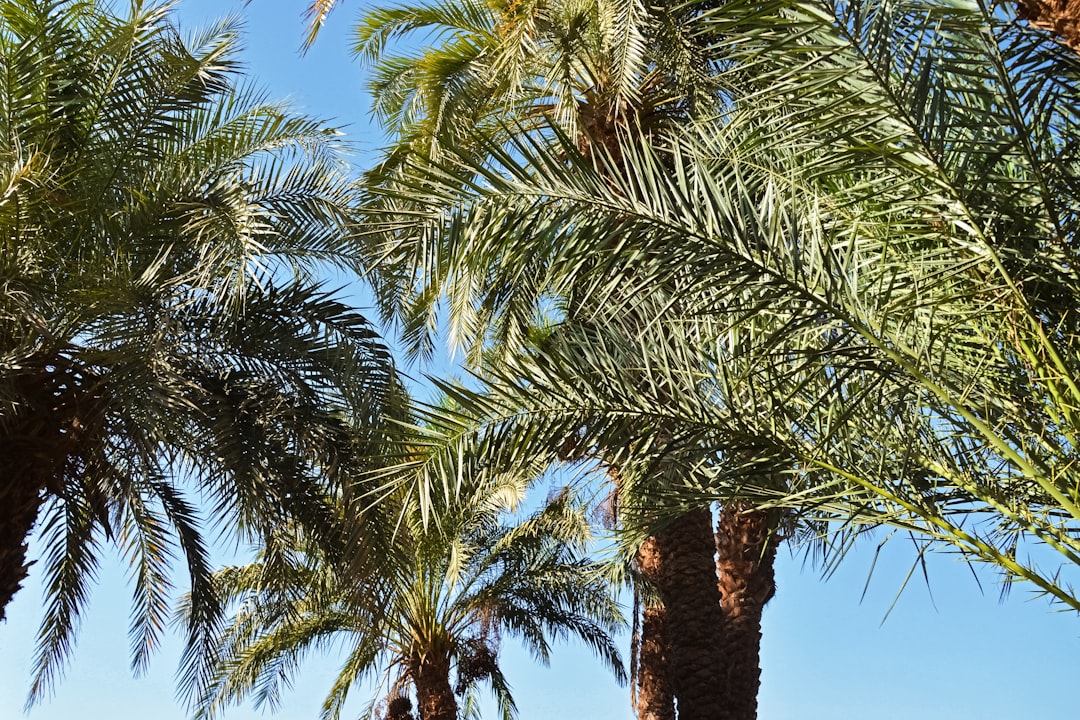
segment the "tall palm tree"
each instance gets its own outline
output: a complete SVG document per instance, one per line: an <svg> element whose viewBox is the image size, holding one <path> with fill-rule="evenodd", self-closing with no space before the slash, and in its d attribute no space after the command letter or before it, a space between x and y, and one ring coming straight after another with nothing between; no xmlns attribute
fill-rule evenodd
<svg viewBox="0 0 1080 720"><path fill-rule="evenodd" d="M521 3L469 2L425 3L371 10L358 23L356 51L374 63L375 110L398 137L384 163L369 178L369 184L393 189L403 168L419 159L438 159L446 147L490 157L489 148L516 134L544 135L553 126L573 137L581 153L602 156L617 166L620 138L641 137L687 114L690 99L702 110L711 96L704 49L683 26L670 20L674 10L608 2L540 2ZM713 678L728 676L722 665L746 661L721 654L723 595L717 581L711 512L705 507L671 520L662 532L671 537L659 562L680 572L658 572L653 578L664 601L646 609L654 621L665 611L694 626L696 631L669 635L663 642L669 649L636 666L641 675L640 702L661 705L649 698L651 686L672 685L685 718L713 716L722 703ZM432 315L444 293L450 297L450 335L479 352L492 335L503 354L522 351L533 306L545 300L534 294L539 288L527 281L489 285L482 267L455 277L453 249L426 238L411 245L394 232L388 246L375 244L370 256L384 282L384 305L403 321L406 338L417 348L426 343ZM437 35L439 42L402 57L388 54L388 41L402 34L421 31ZM563 312L573 313L578 303L571 288L559 302ZM611 448L589 448L610 462ZM649 39L660 53L646 55ZM650 621L644 631L651 634L660 623ZM742 694L756 699L756 686ZM650 647L662 641L649 637Z"/></svg>
<svg viewBox="0 0 1080 720"><path fill-rule="evenodd" d="M233 621L218 637L211 682L198 700L200 716L209 716L254 691L257 704L273 704L307 650L341 642L349 655L323 706L323 718L338 718L349 691L357 683L380 674L385 718L410 718L414 696L420 720L457 720L461 696L466 717L474 711L481 683L489 683L504 719L517 714L509 687L497 663L500 638L509 635L520 639L540 661L548 662L553 638L578 638L597 653L621 680L623 669L610 635L623 621L598 564L583 556L591 536L583 506L563 491L532 515L510 524L509 508L519 500L522 488L517 480L500 485L463 486L455 498L433 498L433 517L426 523L417 498L400 496L368 512L398 514L399 524L387 555L368 564L340 566L315 550L295 552L286 564L261 562L222 570L214 578L237 605ZM302 538L295 539L296 548L307 547ZM369 716L375 709L379 696L368 707Z"/></svg>
<svg viewBox="0 0 1080 720"><path fill-rule="evenodd" d="M368 179L379 186L376 203L407 202L408 193L387 193L408 161L438 160L445 153L486 158L512 135L540 138L554 130L572 137L577 153L615 171L622 167L621 143L647 141L651 134L719 107L723 99L713 78L707 37L694 30L701 7L652 7L610 2L539 2L504 4L492 2L424 3L370 11L359 22L357 51L374 62L376 109L398 138L386 162ZM747 584L748 578L720 579L717 575L747 568L723 556L717 566L712 515L707 501L699 509L665 521L666 552L652 554L659 565L653 578L663 602L644 609L651 616L643 631L648 635L662 626L658 614L670 611L695 627L695 631L644 639L644 646L670 646L636 666L643 675L638 703L675 709L671 702L650 698L652 687L673 686L683 717L715 717L725 707L756 707L759 623L726 625L725 617L754 617L743 610L750 596L732 591ZM499 262L497 250L461 263L455 258L461 247L439 241L437 234L403 235L395 225L386 245L376 243L370 255L386 288L384 306L396 311L412 344L423 346L441 297L448 297L450 336L480 350L491 337L504 354L525 351L536 308L555 303L566 318L587 312L588 294L576 292L572 278L557 289L530 281L543 271L544 257L534 254L536 265L508 280L488 267ZM765 562L759 581L771 587L772 539L779 514L744 508L758 527L753 548L739 547L731 539L745 535L722 530L722 553L751 554ZM440 40L401 57L388 55L387 44L397 35L427 30ZM724 638L745 637L742 654L724 653ZM609 463L620 448L591 447L587 451ZM582 275L605 272L602 264L591 262L578 268ZM635 486L646 495L671 479L658 477L655 483ZM740 678L717 693L716 678ZM755 668L751 683L736 668ZM753 593L763 605L772 592ZM389 208L407 216L407 207ZM680 572L661 571L664 566L680 568ZM468 185L468 172L457 180ZM604 244L619 243L614 234ZM640 293L641 283L628 283Z"/></svg>
<svg viewBox="0 0 1080 720"><path fill-rule="evenodd" d="M370 323L318 286L313 273L323 263L347 264L346 228L353 196L331 129L237 84L236 25L226 22L185 41L170 22L168 6L135 2L124 17L100 2L5 0L0 5L0 170L5 188L0 201L0 428L0 616L27 573L26 540L41 515L46 596L33 694L47 689L68 649L104 544L112 542L135 568L135 665L142 667L169 615L169 570L174 554L182 556L194 592L190 644L198 644L219 618L194 490L213 520L254 539L289 517L326 540L333 534L334 517L324 498L340 459L336 443L346 437L339 413L371 419L394 388L391 361Z"/></svg>

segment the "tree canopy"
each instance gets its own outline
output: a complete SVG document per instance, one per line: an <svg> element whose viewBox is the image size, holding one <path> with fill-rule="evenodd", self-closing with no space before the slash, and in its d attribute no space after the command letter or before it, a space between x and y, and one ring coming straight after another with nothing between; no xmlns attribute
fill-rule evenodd
<svg viewBox="0 0 1080 720"><path fill-rule="evenodd" d="M103 547L112 544L134 567L133 655L135 668L142 668L168 621L173 564L183 563L194 594L190 643L197 644L221 613L210 584L211 562L204 534L206 521L255 539L286 518L301 522L328 541L335 531L325 497L350 454L344 419L360 423L378 416L397 391L393 363L370 322L321 286L320 268L351 266L348 225L354 194L336 130L268 100L239 76L236 21L216 24L195 38L180 37L167 5L136 3L121 16L106 2L0 2L0 170L4 191L0 199L0 478L0 608L7 605L26 573L26 542L40 510L47 591L33 694L47 690L72 642Z"/></svg>

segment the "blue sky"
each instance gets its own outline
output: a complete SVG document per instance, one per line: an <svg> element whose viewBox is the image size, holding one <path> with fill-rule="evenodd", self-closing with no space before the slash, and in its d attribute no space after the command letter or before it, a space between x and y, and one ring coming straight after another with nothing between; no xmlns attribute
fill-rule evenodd
<svg viewBox="0 0 1080 720"><path fill-rule="evenodd" d="M813 720L831 718L990 720L1076 717L1075 687L1080 666L1080 617L1055 610L1020 584L1002 601L994 577L979 571L982 591L967 567L948 554L929 559L929 590L919 574L884 619L916 556L910 545L898 539L886 544L864 596L867 575L875 560L876 540L869 539L830 580L783 549L777 567L778 593L765 612L761 720ZM361 68L348 56L348 30L361 2L344 0L313 49L300 57L305 0L254 0L249 4L224 0L181 0L178 15L188 27L229 12L241 12L246 19L245 56L249 75L275 97L291 99L298 108L342 126L356 149L355 160L360 166L382 139L369 122ZM188 716L175 700L172 682L180 644L170 638L158 652L147 675L134 679L129 669L127 626L131 599L125 568L113 561L102 570L69 670L56 695L30 711L29 719L180 720ZM599 720L632 720L629 697L587 652L571 646L557 649L551 669L538 667L506 640L502 657L524 720L566 717ZM29 680L34 640L42 602L40 585L34 575L8 609L9 620L0 627L0 720L19 720ZM336 658L311 658L276 717L291 720L314 718L334 671ZM226 713L226 720L270 717L245 706ZM359 687L351 711L354 717L369 699Z"/></svg>

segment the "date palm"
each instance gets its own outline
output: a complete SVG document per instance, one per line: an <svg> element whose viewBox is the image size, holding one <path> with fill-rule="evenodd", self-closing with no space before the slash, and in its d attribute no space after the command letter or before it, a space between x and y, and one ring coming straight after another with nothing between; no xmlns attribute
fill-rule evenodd
<svg viewBox="0 0 1080 720"><path fill-rule="evenodd" d="M414 697L420 720L450 720L475 714L480 686L486 682L496 696L502 717L511 719L517 712L497 659L500 637L519 638L541 662L549 661L552 639L576 638L588 645L621 679L623 670L610 636L623 622L598 565L584 556L591 534L581 505L564 491L529 517L514 522L509 510L523 491L519 481L463 486L453 499L436 495L430 507L433 514L427 522L415 496L386 499L374 512L397 514L398 524L386 554L366 564L339 565L315 550L296 551L286 564L263 562L223 569L214 578L236 604L235 617L218 638L210 682L198 701L200 715L208 717L253 693L257 704L275 704L282 686L287 686L306 650L336 644L349 654L323 705L323 718L337 718L353 685L381 675L380 693L385 718L411 718ZM302 537L294 537L295 548L308 547ZM380 697L376 697L367 710L370 717Z"/></svg>
<svg viewBox="0 0 1080 720"><path fill-rule="evenodd" d="M514 135L541 142L554 131L572 137L576 153L620 169L622 142L645 142L655 132L721 105L704 40L690 22L702 11L695 7L644 7L634 3L551 1L521 3L473 2L423 3L369 11L359 22L357 52L374 63L373 93L377 112L397 137L384 164L369 177L380 212L408 216L408 194L393 191L410 162L438 159L447 152L481 161ZM664 602L645 607L644 646L667 648L639 665L642 706L665 707L663 718L674 714L674 697L654 698L651 688L671 685L686 718L717 716L723 706L754 705L758 678L717 690L716 679L739 675L725 666L757 668L757 641L744 643L752 652L724 654L721 636L734 637L741 632L724 621L742 610L743 599L731 589L747 584L747 577L731 582L717 578L713 521L708 501L699 508L663 522L666 541L643 540L666 549L649 548L652 581ZM502 355L525 351L537 306L555 307L567 318L583 312L587 298L569 278L558 290L529 281L543 271L544 259L507 282L482 265L497 262L497 252L459 264L456 247L433 234L413 236L394 231L386 244L373 243L370 256L384 290L384 306L401 322L412 346L423 349L441 298L448 297L450 337L471 347L475 363L481 349L497 348ZM767 558L760 580L771 588L771 538L777 514L760 512L752 517L759 527L753 549L726 542L723 552ZM399 35L423 32L440 39L404 56L391 56L386 46ZM580 445L579 449L611 465L624 448ZM647 504L650 490L671 481L658 476L654 484L635 484ZM693 626L694 630L657 637L664 624ZM582 275L605 272L601 265L593 261L578 268ZM670 659L670 681L660 678L668 674L660 658ZM742 566L724 562L719 569L726 573ZM661 621L667 611L678 620ZM772 592L759 593L761 605ZM604 244L618 244L615 235ZM468 173L458 181L468 185Z"/></svg>
<svg viewBox="0 0 1080 720"><path fill-rule="evenodd" d="M574 138L578 150L619 166L620 138L637 140L720 102L710 77L705 42L691 32L688 21L698 10L606 2L544 2L521 3L464 2L416 4L369 11L359 22L357 51L374 63L375 110L397 136L385 162L368 177L380 200L404 198L385 192L400 182L397 174L417 159L438 160L445 146L481 158L512 136L542 138L556 128ZM663 537L663 552L649 550L654 560L640 575L658 588L657 601L644 608L643 646L666 648L636 665L640 706L664 708L660 717L673 717L675 696L652 690L671 686L685 718L715 716L723 707L755 702L757 683L736 683L717 692L716 678L735 677L724 666L757 667L757 645L739 657L722 653L726 610L740 605L729 589L746 581L718 582L712 515L708 504L664 522ZM490 284L482 268L454 276L454 249L431 237L412 243L393 232L387 245L375 243L370 253L383 289L384 305L402 322L408 341L422 349L439 298L448 295L450 336L475 350L497 348L502 355L523 351L534 306L547 302L530 282ZM391 56L386 45L397 35L425 31L437 35L440 40L406 56ZM555 302L562 314L579 312L581 299L568 282ZM609 464L623 448L581 446L580 450ZM774 527L773 514L760 514L766 545ZM687 625L688 630L659 636L663 626ZM650 484L636 485L648 498ZM581 273L602 272L599 268L582 267ZM760 552L741 548L736 554Z"/></svg>
<svg viewBox="0 0 1080 720"><path fill-rule="evenodd" d="M318 286L314 274L322 263L347 264L346 224L353 195L331 130L238 84L235 25L225 22L185 41L171 23L168 6L135 2L123 17L104 2L5 0L0 3L0 169L4 190L0 199L0 500L0 616L27 573L26 542L40 515L46 598L32 694L39 695L52 682L71 644L103 546L112 543L133 566L135 666L143 666L169 615L171 560L182 557L192 589L190 644L195 647L219 619L196 494L213 520L254 539L289 517L326 540L333 534L333 514L323 499L340 458L335 446L345 435L340 413L372 418L392 388L392 366L370 323Z"/></svg>

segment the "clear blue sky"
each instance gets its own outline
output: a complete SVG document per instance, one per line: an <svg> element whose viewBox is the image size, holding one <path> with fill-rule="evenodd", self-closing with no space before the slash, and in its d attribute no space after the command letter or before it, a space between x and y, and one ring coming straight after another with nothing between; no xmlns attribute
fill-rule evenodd
<svg viewBox="0 0 1080 720"><path fill-rule="evenodd" d="M1015 720L1077 717L1076 688L1080 672L1080 617L1053 609L1021 584L1001 603L993 576L981 572L982 592L967 567L946 554L930 558L930 589L916 577L886 621L882 622L915 556L901 540L888 544L864 598L863 589L877 546L866 542L829 581L782 549L777 571L779 592L765 612L761 720L816 720L852 718L946 720ZM349 25L361 2L343 0L315 47L303 58L297 51L303 35L302 11L308 0L255 0L248 5L226 0L182 0L178 11L183 22L192 26L221 13L242 12L247 19L246 56L249 74L278 98L291 98L298 107L342 126L357 148L356 163L380 144L380 134L369 125L362 72L347 51ZM174 638L163 645L146 676L133 679L129 667L127 627L131 596L125 569L114 561L103 569L69 670L56 695L28 713L31 720L180 720L187 715L174 699L173 676L180 645ZM549 669L538 667L506 640L502 657L524 720L556 718L632 720L628 691L617 686L588 653L573 647L559 648ZM0 720L19 720L29 680L33 646L42 601L37 576L33 576L8 609L8 621L0 627ZM288 720L313 719L336 667L336 658L312 658L276 717ZM270 717L245 706L225 713L226 720ZM363 688L356 689L352 717L369 701Z"/></svg>

